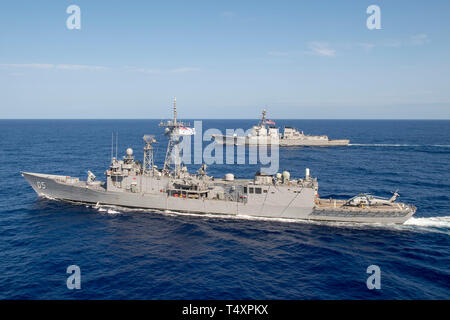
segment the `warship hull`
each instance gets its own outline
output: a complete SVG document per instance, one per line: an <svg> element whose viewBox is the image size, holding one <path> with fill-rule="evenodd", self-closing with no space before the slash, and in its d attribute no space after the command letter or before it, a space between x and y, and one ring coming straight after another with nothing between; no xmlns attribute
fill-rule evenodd
<svg viewBox="0 0 450 320"><path fill-rule="evenodd" d="M317 139L294 139L284 138L262 137L255 137L231 136L217 135L213 137L217 144L230 145L267 145L290 146L317 146L321 147L336 146L349 146L350 140L345 139L339 140Z"/></svg>
<svg viewBox="0 0 450 320"><path fill-rule="evenodd" d="M234 202L225 200L195 199L183 198L168 196L166 192L150 193L112 192L99 185L91 186L84 181L72 183L63 182L66 177L61 176L22 172L22 174L37 194L52 199L77 202L108 205L113 205L136 208L152 209L196 213L230 215L244 215L266 217L291 218L306 219L311 212L314 205L312 190L296 197L289 206L273 205L274 201L248 203Z"/></svg>
<svg viewBox="0 0 450 320"><path fill-rule="evenodd" d="M282 146L318 146L322 147L333 146L347 146L351 142L348 140L330 140L322 141L318 140L298 139L280 139L280 141L279 145Z"/></svg>
<svg viewBox="0 0 450 320"><path fill-rule="evenodd" d="M348 208L341 206L337 207L331 204L324 204L317 200L313 189L306 189L293 197L286 203L282 204L277 201L277 195L272 195L273 199L267 199L268 195L264 201L235 202L223 200L181 198L170 196L163 192L145 193L135 193L124 191L108 191L103 184L90 185L85 181L80 181L76 178L56 175L22 172L22 175L39 196L58 200L91 204L112 205L134 208L152 209L175 212L203 214L238 215L273 218L282 218L321 221L332 221L374 223L403 223L415 213L416 209L412 206L401 204L397 207L377 209L369 208Z"/></svg>

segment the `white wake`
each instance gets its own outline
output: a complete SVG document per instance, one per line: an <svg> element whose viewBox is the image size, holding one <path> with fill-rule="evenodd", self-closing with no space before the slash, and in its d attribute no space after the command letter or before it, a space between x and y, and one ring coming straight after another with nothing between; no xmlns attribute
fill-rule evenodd
<svg viewBox="0 0 450 320"><path fill-rule="evenodd" d="M289 218L259 217L244 215L235 215L199 213L178 212L167 210L144 209L123 207L110 205L88 206L104 214L114 215L131 212L154 213L173 217L182 216L211 219L224 219L273 222L320 225L347 228L369 228L386 229L402 231L419 231L443 233L450 235L450 216L417 218L412 217L403 224L362 223L350 222L326 221L306 220Z"/></svg>
<svg viewBox="0 0 450 320"><path fill-rule="evenodd" d="M376 147L433 147L446 148L450 148L450 145L444 145L438 144L430 145L410 144L365 144L361 144L355 143L353 144L349 144L349 146L353 146Z"/></svg>
<svg viewBox="0 0 450 320"><path fill-rule="evenodd" d="M450 216L445 216L441 217L437 217L419 218L412 217L405 222L404 225L418 226L421 227L430 227L437 228L450 229Z"/></svg>

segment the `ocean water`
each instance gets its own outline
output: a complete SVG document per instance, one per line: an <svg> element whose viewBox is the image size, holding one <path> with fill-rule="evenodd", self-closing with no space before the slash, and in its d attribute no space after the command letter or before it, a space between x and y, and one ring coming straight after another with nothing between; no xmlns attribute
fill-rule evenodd
<svg viewBox="0 0 450 320"><path fill-rule="evenodd" d="M137 159L142 160L142 134L155 134L160 141L155 150L156 161L160 166L165 154L165 140L156 120L0 120L0 299L450 299L450 121L314 120L279 120L278 125L292 125L312 134L327 134L331 139L350 138L352 144L347 147L325 148L280 148L280 170L289 170L293 177L303 176L306 166L318 180L320 197L348 198L362 191L388 197L391 191L399 189L401 201L411 203L418 207L417 214L404 225L380 225L341 223L317 223L243 217L232 218L133 210L117 207L76 205L39 198L21 176L20 171L41 172L86 177L86 171L91 170L101 180L110 160L112 131L119 133L119 151L123 154L127 146L134 148ZM217 165L209 166L208 173L217 177L231 171L239 178L251 178L258 169L257 165ZM203 128L249 128L256 120L203 120ZM81 290L69 290L66 286L66 268L73 263L81 268ZM367 290L368 265L378 265L381 270L381 290Z"/></svg>

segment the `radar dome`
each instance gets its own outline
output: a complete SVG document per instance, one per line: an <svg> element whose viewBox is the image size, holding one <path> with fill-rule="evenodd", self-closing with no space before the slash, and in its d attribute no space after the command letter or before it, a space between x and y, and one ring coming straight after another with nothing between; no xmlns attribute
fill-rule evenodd
<svg viewBox="0 0 450 320"><path fill-rule="evenodd" d="M230 173L226 173L224 177L225 181L234 181L234 175Z"/></svg>
<svg viewBox="0 0 450 320"><path fill-rule="evenodd" d="M128 156L132 156L133 154L133 149L131 148L127 148L126 153Z"/></svg>

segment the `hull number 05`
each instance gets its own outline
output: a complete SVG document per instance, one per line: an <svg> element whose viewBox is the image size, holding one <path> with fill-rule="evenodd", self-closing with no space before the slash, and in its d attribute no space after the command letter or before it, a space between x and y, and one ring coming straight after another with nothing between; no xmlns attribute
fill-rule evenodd
<svg viewBox="0 0 450 320"><path fill-rule="evenodd" d="M45 182L39 182L39 180L36 184L39 189L46 189L46 185Z"/></svg>

